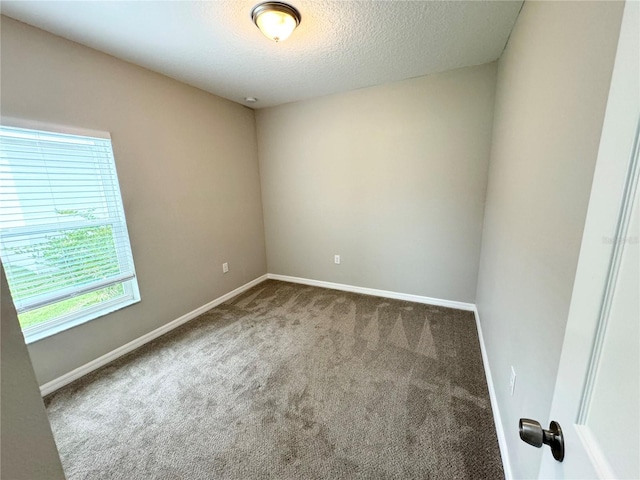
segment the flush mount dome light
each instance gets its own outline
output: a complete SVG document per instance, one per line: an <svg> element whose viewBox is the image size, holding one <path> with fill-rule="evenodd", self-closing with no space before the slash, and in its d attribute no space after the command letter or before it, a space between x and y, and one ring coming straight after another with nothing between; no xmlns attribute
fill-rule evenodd
<svg viewBox="0 0 640 480"><path fill-rule="evenodd" d="M251 12L252 20L266 37L276 42L286 40L300 23L301 19L300 13L293 7L287 4L279 2L265 2L255 6Z"/></svg>

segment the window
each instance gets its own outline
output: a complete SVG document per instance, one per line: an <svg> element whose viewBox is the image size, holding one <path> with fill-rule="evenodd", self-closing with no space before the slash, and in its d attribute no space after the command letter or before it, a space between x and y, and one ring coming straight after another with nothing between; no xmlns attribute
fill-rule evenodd
<svg viewBox="0 0 640 480"><path fill-rule="evenodd" d="M34 341L132 304L140 300L110 138L108 134L91 132L91 136L0 126L0 254L26 341Z"/></svg>

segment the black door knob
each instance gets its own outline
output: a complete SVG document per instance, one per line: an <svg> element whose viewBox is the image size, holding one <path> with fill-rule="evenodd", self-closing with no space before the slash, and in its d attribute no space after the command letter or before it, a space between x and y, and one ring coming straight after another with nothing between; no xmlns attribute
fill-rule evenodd
<svg viewBox="0 0 640 480"><path fill-rule="evenodd" d="M562 462L564 458L564 440L561 427L556 421L551 422L548 430L542 429L540 423L534 420L523 418L519 422L519 430L520 438L525 442L535 447L540 448L544 444L549 445L551 449L553 456L557 461Z"/></svg>

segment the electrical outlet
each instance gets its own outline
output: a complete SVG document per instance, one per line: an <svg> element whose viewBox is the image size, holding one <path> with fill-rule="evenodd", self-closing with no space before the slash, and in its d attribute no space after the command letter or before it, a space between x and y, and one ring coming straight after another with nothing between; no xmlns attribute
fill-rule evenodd
<svg viewBox="0 0 640 480"><path fill-rule="evenodd" d="M514 394L516 382L516 373L513 366L511 366L510 384L510 393L512 397Z"/></svg>
<svg viewBox="0 0 640 480"><path fill-rule="evenodd" d="M227 264L226 262L222 264L222 269L223 273L228 273L229 269L228 262Z"/></svg>
<svg viewBox="0 0 640 480"><path fill-rule="evenodd" d="M341 263L341 259L340 255L334 255L334 262L335 264L339 264Z"/></svg>

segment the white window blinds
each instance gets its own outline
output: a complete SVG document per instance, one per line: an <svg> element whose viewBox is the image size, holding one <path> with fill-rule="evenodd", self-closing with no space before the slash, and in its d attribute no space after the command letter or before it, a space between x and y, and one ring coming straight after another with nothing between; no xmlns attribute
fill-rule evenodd
<svg viewBox="0 0 640 480"><path fill-rule="evenodd" d="M133 279L135 272L110 139L22 129L0 126L0 253L18 313L26 312Z"/></svg>

